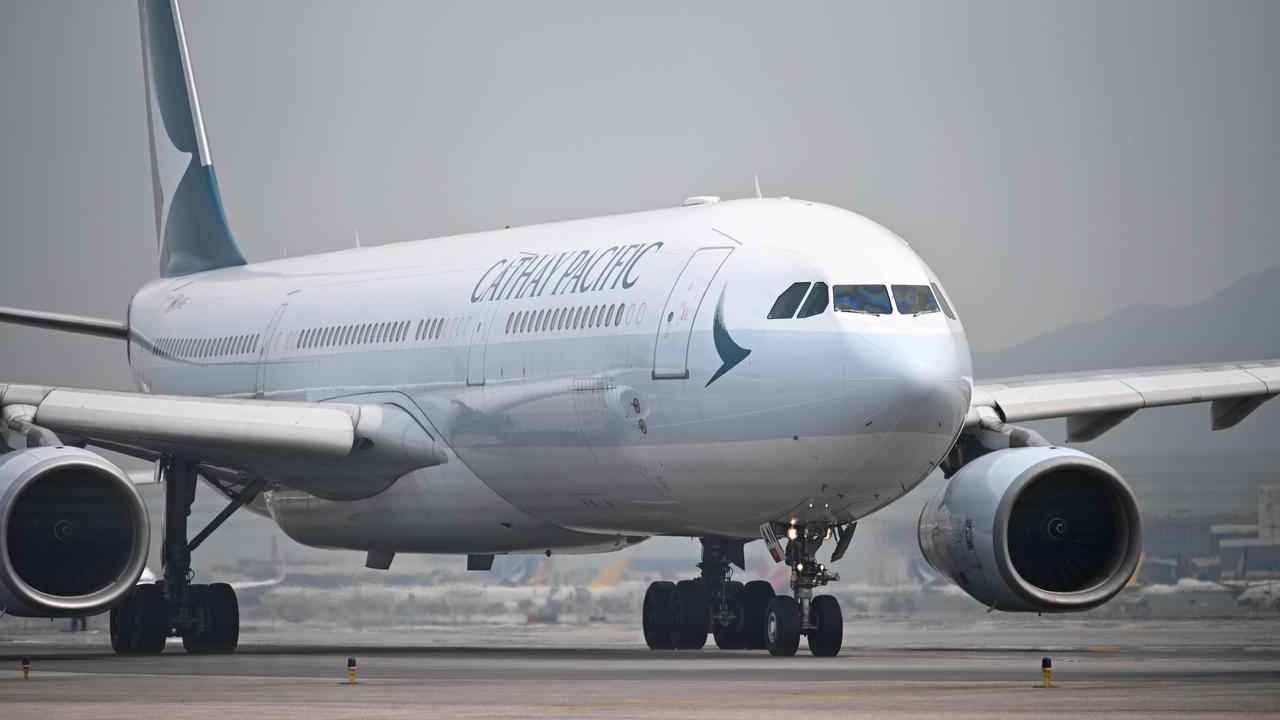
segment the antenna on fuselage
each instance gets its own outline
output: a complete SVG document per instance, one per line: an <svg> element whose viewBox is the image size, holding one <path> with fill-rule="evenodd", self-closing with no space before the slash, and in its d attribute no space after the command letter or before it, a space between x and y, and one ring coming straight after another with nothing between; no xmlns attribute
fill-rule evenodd
<svg viewBox="0 0 1280 720"><path fill-rule="evenodd" d="M361 247L361 243L358 228L357 226L355 229L355 247L359 250Z"/></svg>
<svg viewBox="0 0 1280 720"><path fill-rule="evenodd" d="M754 173L753 174L756 198L759 199L763 197L762 193L759 179L758 172Z"/></svg>

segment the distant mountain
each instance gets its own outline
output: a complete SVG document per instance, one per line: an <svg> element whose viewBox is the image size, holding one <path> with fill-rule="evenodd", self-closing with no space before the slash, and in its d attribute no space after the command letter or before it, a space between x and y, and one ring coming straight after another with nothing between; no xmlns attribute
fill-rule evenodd
<svg viewBox="0 0 1280 720"><path fill-rule="evenodd" d="M978 381L1019 375L1083 371L1144 366L1226 362L1280 358L1280 266L1242 279L1203 302L1187 306L1137 305L1119 309L1099 321L1067 326L1005 350L974 354L974 372ZM1166 459L1180 456L1219 457L1224 464L1248 454L1253 460L1270 459L1280 467L1280 399L1272 399L1235 429L1214 433L1209 431L1209 410L1205 405L1143 411L1082 449L1102 457ZM1033 425L1052 440L1060 441L1065 434L1061 420ZM1280 474L1271 474L1271 482L1280 482ZM1169 283L1172 292L1178 283Z"/></svg>
<svg viewBox="0 0 1280 720"><path fill-rule="evenodd" d="M1186 306L1144 304L1125 307L1096 322L1076 324L1052 331L1025 343L1001 351L974 354L975 376L980 380L1016 375L1079 371L1139 366L1229 362L1241 360L1280 358L1280 266L1240 280L1202 303ZM1170 282L1170 290L1176 289L1178 283Z"/></svg>

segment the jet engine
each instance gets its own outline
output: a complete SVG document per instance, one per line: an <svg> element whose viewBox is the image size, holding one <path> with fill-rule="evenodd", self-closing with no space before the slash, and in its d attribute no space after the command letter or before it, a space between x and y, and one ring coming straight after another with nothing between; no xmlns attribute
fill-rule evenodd
<svg viewBox="0 0 1280 720"><path fill-rule="evenodd" d="M923 508L917 532L922 552L931 565L984 605L1006 611L1064 612L1088 610L1108 601L1126 585L1138 566L1142 542L1141 518L1133 494L1113 468L1083 452L1059 447L1026 447L997 450L980 457L962 467Z"/></svg>
<svg viewBox="0 0 1280 720"><path fill-rule="evenodd" d="M95 453L71 447L42 446L0 454L0 609L8 614L30 617L62 617L88 615L106 611L133 589L144 570L150 539L149 520L143 500L126 473Z"/></svg>

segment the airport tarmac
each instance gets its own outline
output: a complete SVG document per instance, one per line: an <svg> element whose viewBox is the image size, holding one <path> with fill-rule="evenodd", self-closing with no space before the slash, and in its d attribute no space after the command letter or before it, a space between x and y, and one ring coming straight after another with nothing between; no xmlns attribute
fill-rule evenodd
<svg viewBox="0 0 1280 720"><path fill-rule="evenodd" d="M227 716L289 718L408 717L776 717L788 711L804 717L850 716L1023 718L1125 715L1129 717L1280 717L1280 625L1271 619L1153 621L1032 619L1014 622L977 618L971 623L854 619L847 623L845 650L836 658L796 658L773 658L762 652L651 652L642 648L637 628L619 624L584 626L434 626L369 630L308 626L259 627L245 633L240 651L230 656L187 656L175 640L163 656L115 657L99 634L8 632L0 625L0 703L5 718L195 718ZM1040 659L1053 658L1053 688L1041 688ZM357 657L359 685L346 686L346 660ZM31 657L32 679L22 682L19 657Z"/></svg>

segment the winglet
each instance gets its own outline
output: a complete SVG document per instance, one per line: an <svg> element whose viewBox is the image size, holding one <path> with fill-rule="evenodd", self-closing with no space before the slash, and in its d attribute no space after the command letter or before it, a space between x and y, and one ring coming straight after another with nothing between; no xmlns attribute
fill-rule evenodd
<svg viewBox="0 0 1280 720"><path fill-rule="evenodd" d="M160 272L164 278L247 263L232 236L222 205L199 105L177 0L139 0L157 237L160 251Z"/></svg>

